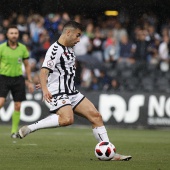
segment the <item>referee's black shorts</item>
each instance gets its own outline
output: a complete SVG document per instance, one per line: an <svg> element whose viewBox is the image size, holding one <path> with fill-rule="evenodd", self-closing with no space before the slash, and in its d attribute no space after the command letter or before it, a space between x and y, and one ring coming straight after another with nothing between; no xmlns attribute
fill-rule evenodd
<svg viewBox="0 0 170 170"><path fill-rule="evenodd" d="M14 77L10 77L2 75L0 75L0 97L2 97L6 98L9 92L10 91L12 95L14 101L16 102L20 102L26 100L26 95L25 80L23 76Z"/></svg>

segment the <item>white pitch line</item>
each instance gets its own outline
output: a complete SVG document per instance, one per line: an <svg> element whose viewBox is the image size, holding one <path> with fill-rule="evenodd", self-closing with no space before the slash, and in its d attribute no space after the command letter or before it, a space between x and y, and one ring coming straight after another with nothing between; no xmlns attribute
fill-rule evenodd
<svg viewBox="0 0 170 170"><path fill-rule="evenodd" d="M24 146L37 146L37 144L21 144Z"/></svg>

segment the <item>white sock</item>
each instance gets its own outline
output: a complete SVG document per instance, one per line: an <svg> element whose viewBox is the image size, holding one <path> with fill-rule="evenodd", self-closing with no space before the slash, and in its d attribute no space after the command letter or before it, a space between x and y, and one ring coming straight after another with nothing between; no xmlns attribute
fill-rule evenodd
<svg viewBox="0 0 170 170"><path fill-rule="evenodd" d="M97 141L98 139L98 142L105 141L109 142L109 140L105 126L100 126L102 127L97 127L93 129L93 133Z"/></svg>
<svg viewBox="0 0 170 170"><path fill-rule="evenodd" d="M28 127L31 131L31 132L41 129L50 128L54 128L58 126L59 126L59 122L58 121L59 115L53 114L39 121L34 123L35 124L28 125Z"/></svg>

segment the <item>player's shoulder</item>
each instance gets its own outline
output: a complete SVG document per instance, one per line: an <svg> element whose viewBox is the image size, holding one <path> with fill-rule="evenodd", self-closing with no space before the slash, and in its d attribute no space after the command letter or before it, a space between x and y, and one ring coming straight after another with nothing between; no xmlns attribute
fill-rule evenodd
<svg viewBox="0 0 170 170"><path fill-rule="evenodd" d="M26 48L26 45L22 44L24 43L18 42L19 47L24 48Z"/></svg>
<svg viewBox="0 0 170 170"><path fill-rule="evenodd" d="M6 47L7 46L7 42L4 42L0 44L0 48Z"/></svg>
<svg viewBox="0 0 170 170"><path fill-rule="evenodd" d="M60 45L57 41L53 43L50 47L48 51L50 51L54 53L58 52L57 53L63 52L63 49L61 45Z"/></svg>

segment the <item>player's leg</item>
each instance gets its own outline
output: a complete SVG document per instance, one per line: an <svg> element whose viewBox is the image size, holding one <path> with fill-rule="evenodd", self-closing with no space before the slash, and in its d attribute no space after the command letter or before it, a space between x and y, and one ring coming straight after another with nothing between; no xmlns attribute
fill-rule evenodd
<svg viewBox="0 0 170 170"><path fill-rule="evenodd" d="M1 109L4 105L5 101L5 98L4 97L0 97L0 115L1 115ZM0 117L1 117L1 116L0 116Z"/></svg>
<svg viewBox="0 0 170 170"><path fill-rule="evenodd" d="M12 138L17 138L16 134L17 134L18 129L20 120L20 114L21 102L14 102L14 111L12 115L12 120L11 135Z"/></svg>
<svg viewBox="0 0 170 170"><path fill-rule="evenodd" d="M72 124L74 120L74 117L71 105L67 105L59 109L56 113L57 114L52 114L45 118L30 125L22 127L19 131L19 137L22 138L31 133L37 130L51 128L56 128L62 126L67 126Z"/></svg>
<svg viewBox="0 0 170 170"><path fill-rule="evenodd" d="M109 141L109 140L106 129L103 123L102 117L93 104L86 98L85 98L75 107L74 111L75 109L76 114L77 114L86 118L91 122L93 130L93 133L95 137L98 141L98 142L103 141Z"/></svg>
<svg viewBox="0 0 170 170"><path fill-rule="evenodd" d="M72 124L74 120L73 113L71 105L67 105L59 109L56 113L57 114L52 114L45 118L33 124L28 126L29 129L31 129L31 131L35 131L41 129L50 128L54 128L60 126L67 126Z"/></svg>
<svg viewBox="0 0 170 170"><path fill-rule="evenodd" d="M9 82L7 78L7 77L0 75L0 81L1 85L0 90L0 109L3 107L8 93L9 91L8 84L7 83Z"/></svg>
<svg viewBox="0 0 170 170"><path fill-rule="evenodd" d="M5 98L4 97L0 97L0 109L3 107L5 102Z"/></svg>
<svg viewBox="0 0 170 170"><path fill-rule="evenodd" d="M21 102L25 100L26 100L26 93L25 80L21 75L20 77L15 77L10 79L11 83L9 87L10 87L11 93L13 97L14 103L14 111L12 115L12 119L11 136L12 138L16 138L17 136L18 129L20 121L20 114Z"/></svg>
<svg viewBox="0 0 170 170"><path fill-rule="evenodd" d="M92 123L93 133L98 142L105 141L109 141L109 140L105 126L103 124L102 118L100 114L91 102L86 98L85 98L75 107L75 111L81 116L82 116L86 118ZM133 157L129 155L123 155L116 153L112 159L114 161L127 161L131 159Z"/></svg>
<svg viewBox="0 0 170 170"><path fill-rule="evenodd" d="M70 101L68 97L69 96L62 95L61 96L53 97L52 102L52 106L50 110L51 113L55 113L56 111L56 114L52 114L49 116L37 122L27 126L22 127L19 131L19 134L21 138L25 137L28 134L35 131L40 129L51 128L55 128L61 126L66 126L71 125L74 121L74 116Z"/></svg>
<svg viewBox="0 0 170 170"><path fill-rule="evenodd" d="M0 87L0 110L3 106L4 106L6 99L7 96L9 92L9 88L8 84L9 82L9 78L5 76L0 75L0 84L1 82ZM1 114L1 110L0 111L0 115Z"/></svg>

